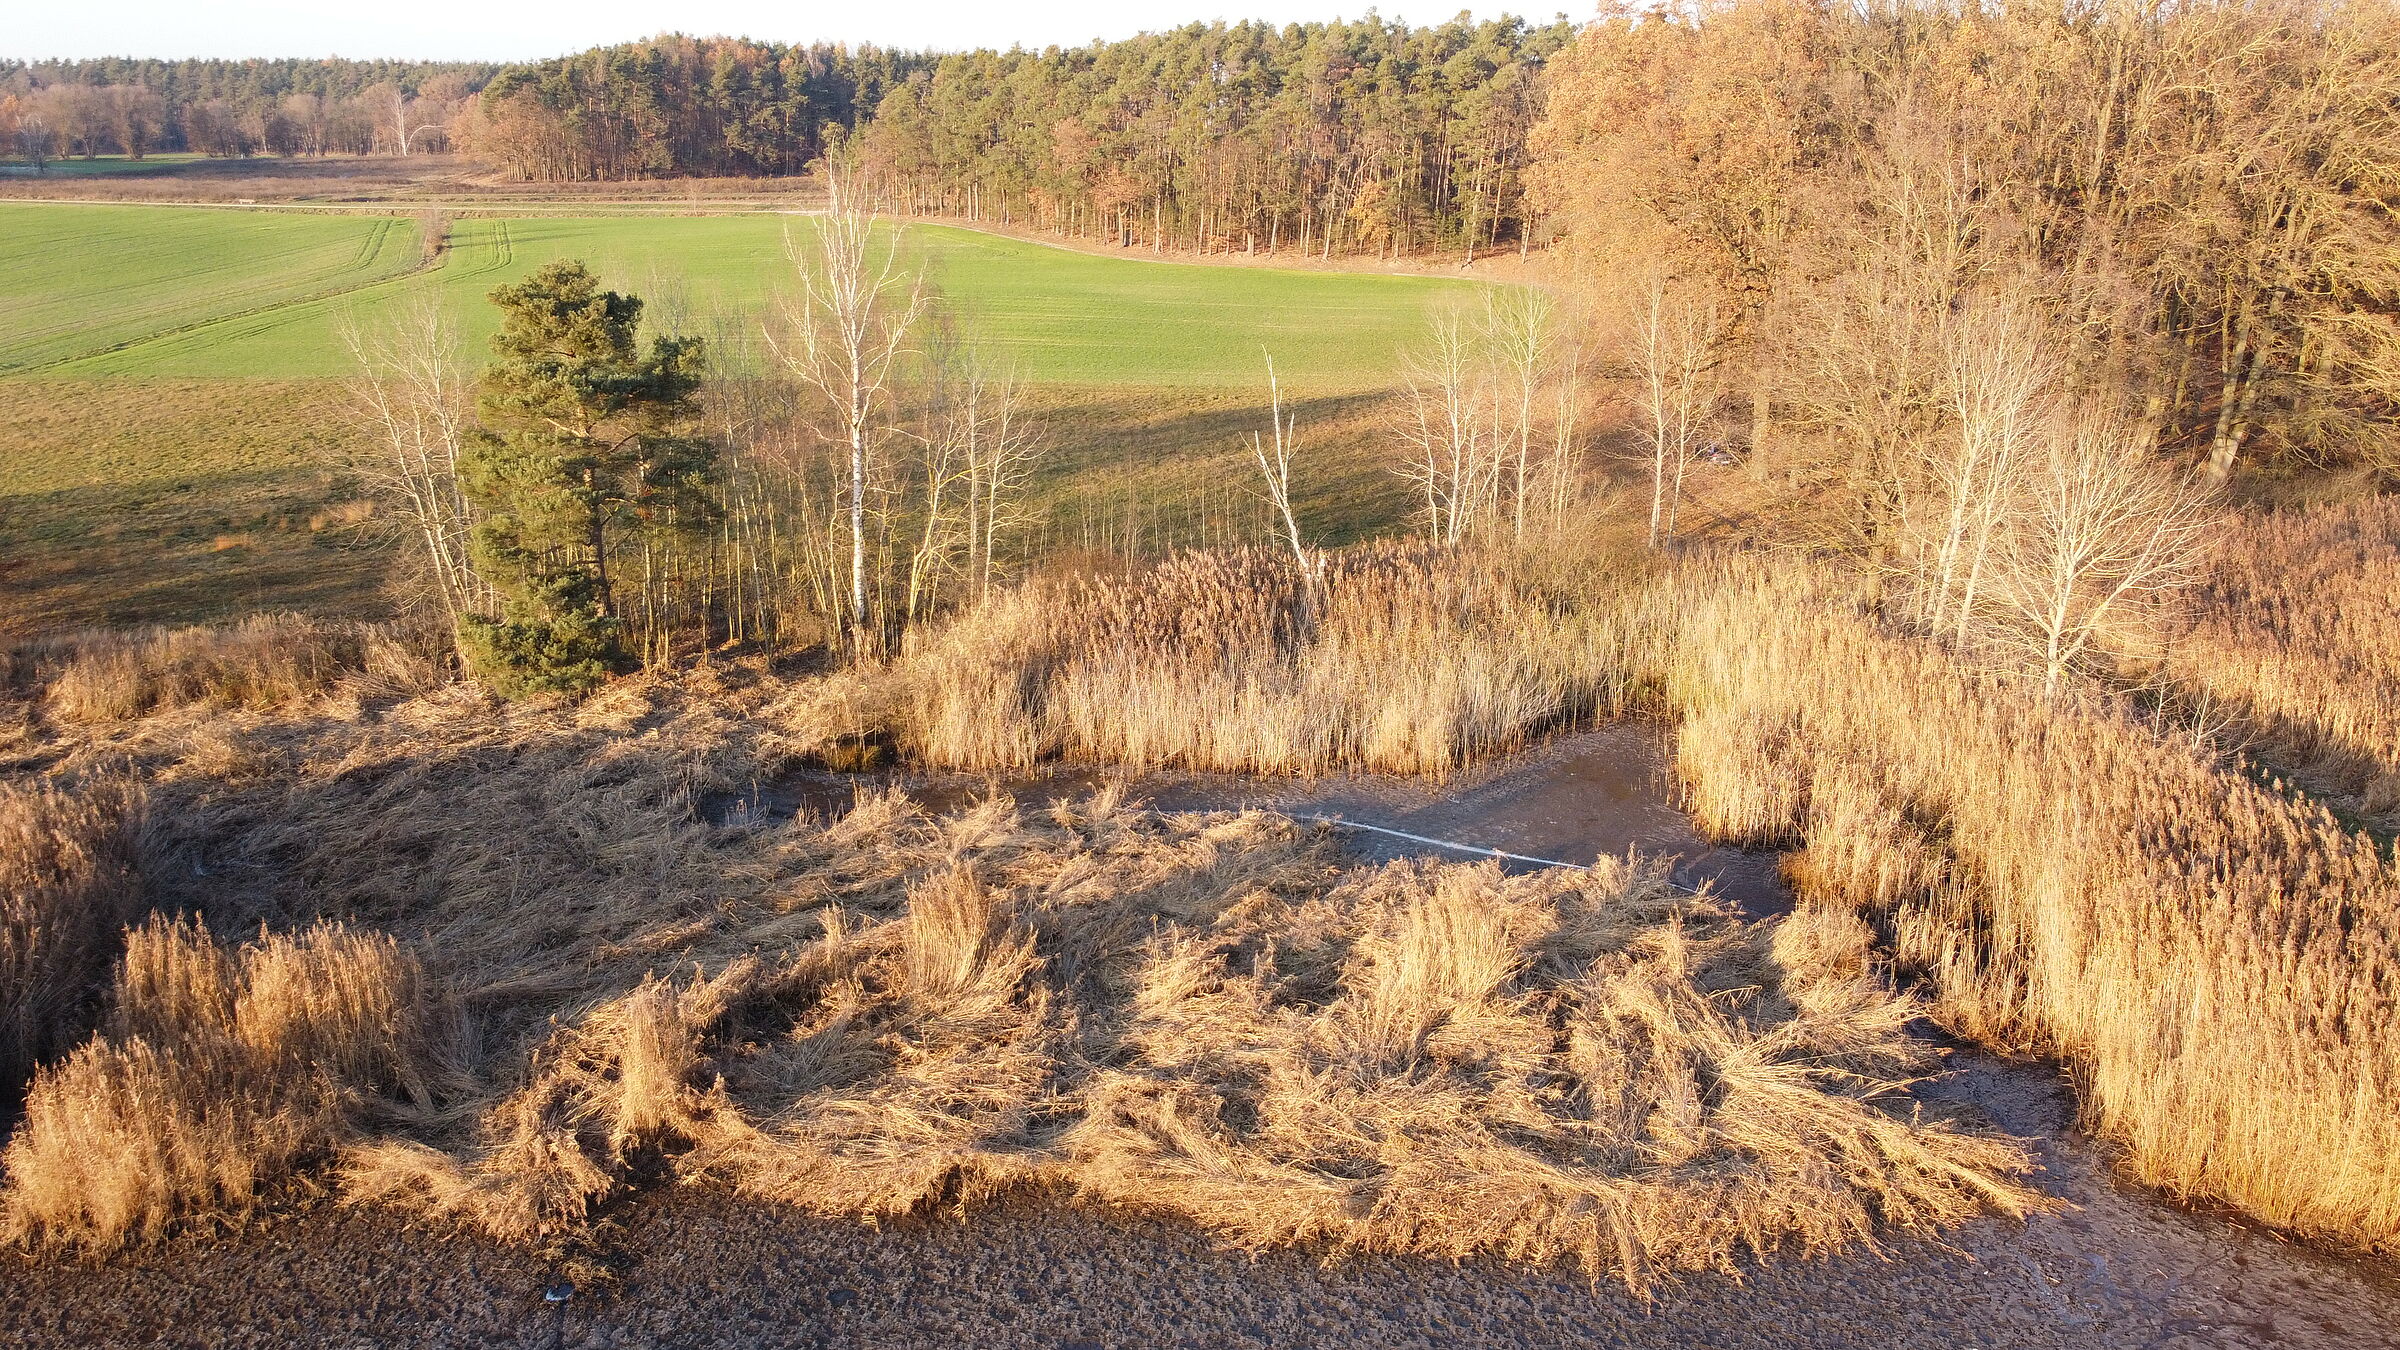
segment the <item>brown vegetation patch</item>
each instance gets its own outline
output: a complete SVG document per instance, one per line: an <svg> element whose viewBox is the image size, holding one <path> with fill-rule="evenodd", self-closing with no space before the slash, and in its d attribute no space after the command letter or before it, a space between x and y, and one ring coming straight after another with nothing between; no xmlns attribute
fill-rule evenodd
<svg viewBox="0 0 2400 1350"><path fill-rule="evenodd" d="M1448 552L1394 546L1344 551L1307 576L1290 559L1259 553L1188 554L1133 576L1034 586L996 596L915 645L896 667L908 701L900 731L908 750L930 764L975 768L1023 766L1050 757L1234 771L1319 772L1342 767L1440 775L1564 722L1621 711L1628 694L1628 626L1598 604L1557 602L1506 569L1467 564Z"/></svg>
<svg viewBox="0 0 2400 1350"><path fill-rule="evenodd" d="M2400 826L2400 623L2394 622L2394 588L2400 581L2400 499L2385 496L2287 514L2253 514L2237 519L2190 609L2190 621L2167 652L2164 671L2203 718L2230 718L2249 738L2252 751L2388 829Z"/></svg>
<svg viewBox="0 0 2400 1350"><path fill-rule="evenodd" d="M2098 697L2043 698L2023 685L1962 669L1935 644L1891 635L1847 586L1805 567L1740 560L1694 570L1670 685L1682 715L1678 759L1702 825L1732 837L1806 843L1790 868L1805 900L1852 906L1875 920L1898 963L1930 980L1946 1023L1991 1044L2056 1052L2073 1065L2092 1124L2122 1145L2133 1176L2188 1197L2224 1198L2283 1228L2374 1249L2400 1244L2400 1124L2390 1093L2400 1012L2400 875L2372 838L2346 829L2320 806L2245 778L2189 738L2171 739Z"/></svg>
<svg viewBox="0 0 2400 1350"><path fill-rule="evenodd" d="M69 1048L87 1027L89 995L104 977L140 904L137 857L143 797L138 789L120 780L105 780L74 794L43 786L0 783L0 1103L10 1102L37 1064Z"/></svg>
<svg viewBox="0 0 2400 1350"><path fill-rule="evenodd" d="M205 909L220 932L272 924L259 942L228 950L189 925L143 929L117 980L107 1032L40 1075L10 1158L12 1225L25 1237L110 1243L254 1206L333 1161L348 1194L450 1214L508 1236L575 1235L654 1178L703 1175L824 1213L876 1218L1031 1186L1182 1213L1243 1245L1315 1240L1376 1250L1574 1260L1641 1285L1756 1253L1822 1250L2025 1204L2015 1145L1910 1116L1904 1086L1926 1054L1847 921L1745 924L1712 902L1679 896L1648 866L1512 877L1474 866L1344 870L1329 838L1270 815L1160 816L1104 797L1034 816L1003 800L935 818L898 796L871 797L837 820L709 827L694 804L834 737L801 729L806 708L834 707L833 680L778 681L722 669L617 686L581 707L501 707L452 691L370 712L341 699L214 727L200 707L76 730L63 770L132 752L153 777L171 853L203 866L162 877L157 904ZM449 1000L469 1012L476 1037L447 1040Z"/></svg>

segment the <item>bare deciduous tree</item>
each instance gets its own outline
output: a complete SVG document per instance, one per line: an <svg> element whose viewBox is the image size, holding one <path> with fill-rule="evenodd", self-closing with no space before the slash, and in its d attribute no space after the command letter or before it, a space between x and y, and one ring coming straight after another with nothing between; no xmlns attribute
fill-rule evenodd
<svg viewBox="0 0 2400 1350"><path fill-rule="evenodd" d="M1401 472L1423 490L1428 533L1445 544L1460 544L1479 523L1493 470L1488 381L1484 379L1475 339L1461 315L1453 312L1436 316L1424 345L1409 358L1405 369L1411 418L1401 431L1410 451Z"/></svg>
<svg viewBox="0 0 2400 1350"><path fill-rule="evenodd" d="M2210 498L2190 480L2156 461L2148 437L2103 416L2087 416L2039 441L2023 476L2021 502L1995 558L1994 589L2008 620L2002 632L2029 653L2051 695L2108 638L2138 624L2193 577L2201 561L2210 515Z"/></svg>
<svg viewBox="0 0 2400 1350"><path fill-rule="evenodd" d="M921 514L907 583L906 614L912 624L933 606L941 577L960 574L981 594L996 579L1001 537L1027 524L1021 499L1042 449L1039 428L1025 410L1023 387L1012 372L995 372L969 338L955 337L934 344L922 428L914 434L921 447L919 495L912 505Z"/></svg>
<svg viewBox="0 0 2400 1350"><path fill-rule="evenodd" d="M1684 473L1722 396L1712 359L1717 327L1714 308L1677 289L1663 274L1657 274L1631 297L1628 327L1628 355L1634 371L1651 450L1653 487L1647 543L1653 548L1676 531Z"/></svg>
<svg viewBox="0 0 2400 1350"><path fill-rule="evenodd" d="M397 507L421 542L444 615L454 623L462 614L495 612L496 598L474 569L467 544L472 517L458 475L458 451L470 418L472 381L459 359L459 337L437 297L424 294L396 308L387 324L372 330L346 324L341 335L359 371L349 385L353 405L374 433L373 451L355 464L361 478Z"/></svg>
<svg viewBox="0 0 2400 1350"><path fill-rule="evenodd" d="M1292 502L1293 455L1297 447L1297 415L1286 416L1271 355L1266 360L1269 385L1272 446L1257 431L1251 435L1254 458L1263 478L1265 495L1278 520L1282 534L1301 577L1313 594L1316 569L1299 527Z"/></svg>
<svg viewBox="0 0 2400 1350"><path fill-rule="evenodd" d="M1494 447L1508 474L1512 534L1521 540L1526 532L1528 506L1536 495L1534 445L1545 383L1552 378L1553 348L1556 327L1555 304L1547 292L1531 287L1507 287L1487 292L1485 322L1488 345L1500 379L1494 400L1495 411L1501 414L1500 444Z"/></svg>
<svg viewBox="0 0 2400 1350"><path fill-rule="evenodd" d="M1931 627L1948 630L1955 645L1966 646L1981 598L1985 573L2004 517L2017 499L2020 477L2046 423L2053 420L2059 373L2038 319L2029 306L2013 298L1987 298L1970 305L1944 334L1943 349L1955 434L1937 440L1930 473L1935 500L1943 505L1934 550Z"/></svg>
<svg viewBox="0 0 2400 1350"><path fill-rule="evenodd" d="M819 434L846 452L848 467L845 489L850 548L848 620L852 640L866 640L869 613L868 514L884 443L896 431L899 419L898 380L930 298L923 274L905 264L900 239L879 226L875 214L854 195L846 172L831 172L831 200L808 242L786 239L799 288L785 303L783 325L768 328L768 341L788 375L816 397L824 417Z"/></svg>

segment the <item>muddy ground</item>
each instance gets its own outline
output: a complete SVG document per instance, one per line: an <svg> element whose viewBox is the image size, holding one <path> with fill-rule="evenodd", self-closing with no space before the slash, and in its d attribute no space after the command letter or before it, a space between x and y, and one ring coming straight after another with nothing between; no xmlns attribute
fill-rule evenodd
<svg viewBox="0 0 2400 1350"><path fill-rule="evenodd" d="M707 1188L665 1188L630 1202L600 1245L604 1269L559 1310L541 1297L560 1270L538 1254L323 1201L271 1217L241 1233L191 1236L101 1261L0 1254L0 1346L351 1347L1043 1347L1047 1350L1134 1350L1138 1347L1992 1347L2400 1347L2400 1270L2314 1251L2245 1224L2111 1183L2103 1153L2073 1132L2073 1103L2056 1069L1959 1052L1950 1076L1918 1090L1930 1109L1957 1110L2032 1141L2057 1210L2023 1222L1989 1219L1933 1243L1896 1240L1887 1252L1784 1258L1660 1291L1650 1302L1575 1271L1282 1251L1253 1256L1219 1249L1189 1225L1034 1196L878 1229L811 1218ZM1666 800L1660 733L1626 725L1560 741L1441 789L1367 778L1299 784L1217 779L1137 780L1131 788L1168 809L1254 804L1341 817L1424 836L1564 861L1628 849L1677 855L1679 879L1719 887L1755 913L1787 905L1769 858L1708 847ZM853 784L796 780L760 786L713 810L741 814L839 808ZM1098 776L1063 773L1002 785L1029 800L1090 790ZM982 779L921 783L937 805L991 790ZM1388 835L1355 835L1370 858L1427 849Z"/></svg>

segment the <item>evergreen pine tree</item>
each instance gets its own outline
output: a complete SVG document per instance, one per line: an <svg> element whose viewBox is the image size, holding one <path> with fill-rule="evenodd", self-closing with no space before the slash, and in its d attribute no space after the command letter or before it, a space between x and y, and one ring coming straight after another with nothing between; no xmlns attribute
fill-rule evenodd
<svg viewBox="0 0 2400 1350"><path fill-rule="evenodd" d="M714 445L689 431L703 362L700 339L655 335L644 353L638 345L641 300L605 290L581 262L561 261L491 295L505 315L479 386L480 427L468 437L460 458L465 490L481 516L471 543L476 564L505 598L502 617L469 616L462 622L461 643L471 669L506 697L543 693L585 694L631 664L624 624L613 609L610 557L646 533L699 529L713 513Z"/></svg>

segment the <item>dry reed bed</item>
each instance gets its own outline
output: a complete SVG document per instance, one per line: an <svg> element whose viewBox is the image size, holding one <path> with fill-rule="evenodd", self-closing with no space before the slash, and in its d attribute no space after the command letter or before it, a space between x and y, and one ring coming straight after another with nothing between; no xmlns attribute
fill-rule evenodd
<svg viewBox="0 0 2400 1350"><path fill-rule="evenodd" d="M1839 584L1796 563L1710 563L1680 581L1687 600L1669 685L1683 722L1677 760L1699 820L1726 838L1806 845L1792 869L1806 896L1874 916L1898 962L1931 978L1949 1023L1993 1044L2035 1046L2062 1054L2076 1071L2091 1122L2123 1145L2133 1175L2185 1195L2227 1200L2287 1230L2386 1251L2400 1247L2400 876L2369 837L2347 831L2320 807L2252 783L2101 704L2044 701L2020 686L1967 674L1932 645L1891 637Z"/></svg>
<svg viewBox="0 0 2400 1350"><path fill-rule="evenodd" d="M2400 565L2400 498L2382 496L2289 514L2256 514L2238 519L2190 605L2191 620L2169 651L2165 670L2171 681L2238 720L2257 752L2280 768L2354 804L2360 814L2389 826L2400 823Z"/></svg>
<svg viewBox="0 0 2400 1350"><path fill-rule="evenodd" d="M1927 1062L1904 1028L1914 1012L1871 975L1862 927L1826 916L1777 930L1677 896L1647 867L1507 878L1490 868L1418 865L1337 874L1322 841L1263 815L1159 818L1102 801L1033 820L1003 800L939 821L892 795L783 845L812 855L805 907L759 920L780 942L640 984L566 1024L534 1049L524 1081L483 1108L471 1140L381 1142L355 1151L344 1179L352 1194L461 1216L509 1237L574 1229L636 1178L661 1168L830 1215L881 1218L1033 1184L1186 1216L1245 1246L1304 1241L1416 1254L1576 1261L1640 1287L1744 1254L1824 1250L2033 1204L2014 1144L1906 1116L1898 1089Z"/></svg>
<svg viewBox="0 0 2400 1350"><path fill-rule="evenodd" d="M114 723L184 706L264 710L299 705L346 682L380 694L402 694L431 688L444 677L440 639L407 625L364 623L277 614L255 616L232 624L78 634L17 650L10 664L26 665L43 687L45 709L53 716L72 723Z"/></svg>
<svg viewBox="0 0 2400 1350"><path fill-rule="evenodd" d="M1313 579L1288 557L1258 552L1187 554L1134 576L1037 585L999 595L917 642L893 667L904 690L897 731L905 749L926 763L959 768L1011 768L1060 757L1134 766L1285 773L1353 769L1441 775L1573 719L1615 713L1626 701L1629 627L1612 606L1559 602L1523 582L1498 558L1383 544L1325 556Z"/></svg>
<svg viewBox="0 0 2400 1350"><path fill-rule="evenodd" d="M196 924L156 919L131 932L112 990L110 1023L103 1033L36 1077L4 1155L9 1182L1 1228L20 1240L62 1239L104 1245L161 1236L179 1219L244 1214L311 1160L323 1160L377 1117L423 1114L431 1103L427 1075L449 1072L456 1037L428 994L418 960L392 939L325 924L228 950Z"/></svg>
<svg viewBox="0 0 2400 1350"><path fill-rule="evenodd" d="M1188 1215L1235 1243L1313 1240L1391 1251L1573 1259L1641 1285L1753 1251L1819 1250L2026 1205L2015 1145L1910 1116L1900 1085L1928 1067L1854 922L1829 914L1761 926L1671 893L1648 867L1511 878L1472 866L1343 871L1328 839L1269 816L1160 817L1107 800L1031 816L1002 801L940 820L886 795L833 822L712 827L695 818L697 801L809 750L792 728L839 696L835 680L787 686L734 671L620 686L578 709L501 709L454 690L356 722L256 719L231 755L185 713L202 767L154 765L167 851L212 871L238 858L237 884L180 878L159 903L205 907L218 933L278 930L235 947L163 920L137 932L99 1037L41 1073L9 1155L8 1225L27 1239L107 1244L251 1208L302 1179L528 1236L578 1232L626 1191L666 1175L704 1176L826 1213L879 1216L1032 1184Z"/></svg>
<svg viewBox="0 0 2400 1350"><path fill-rule="evenodd" d="M138 914L142 793L124 780L103 778L78 792L0 782L0 1109L10 1104L37 1064L68 1049L89 1025L89 1002L116 957L125 927Z"/></svg>

